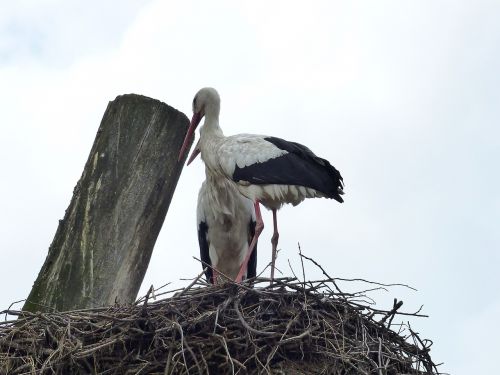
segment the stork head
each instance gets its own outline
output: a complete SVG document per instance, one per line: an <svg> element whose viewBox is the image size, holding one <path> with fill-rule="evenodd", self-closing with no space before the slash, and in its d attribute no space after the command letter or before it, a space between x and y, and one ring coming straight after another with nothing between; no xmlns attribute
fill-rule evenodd
<svg viewBox="0 0 500 375"><path fill-rule="evenodd" d="M205 87L198 91L193 100L192 108L193 110L193 116L182 146L180 151L178 160L181 160L187 148L189 143L194 136L194 132L202 119L204 117L217 120L220 112L220 99L219 95L215 89L210 87ZM199 147L195 147L195 148L188 164L194 159L199 152Z"/></svg>

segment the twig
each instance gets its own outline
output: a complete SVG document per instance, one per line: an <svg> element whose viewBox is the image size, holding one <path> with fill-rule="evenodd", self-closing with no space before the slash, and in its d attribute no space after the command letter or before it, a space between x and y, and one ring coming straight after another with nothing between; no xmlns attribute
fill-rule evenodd
<svg viewBox="0 0 500 375"><path fill-rule="evenodd" d="M394 316L399 308L403 305L403 301L397 301L397 299L394 299L394 301L393 308L388 312L385 315L380 321L381 325L382 324L390 317L391 317L391 321ZM389 326L390 328L390 324L389 322Z"/></svg>
<svg viewBox="0 0 500 375"><path fill-rule="evenodd" d="M173 297L171 298L178 298L185 294L188 290L190 290L192 286L194 286L199 279L203 276L204 272L203 270L201 273L197 275L193 281L185 288L179 293Z"/></svg>
<svg viewBox="0 0 500 375"><path fill-rule="evenodd" d="M268 336L274 336L278 334L276 332L272 332L260 331L255 329L248 324L243 317L240 310L239 309L237 300L235 300L234 303L234 308L242 325L249 331L259 335Z"/></svg>
<svg viewBox="0 0 500 375"><path fill-rule="evenodd" d="M304 258L310 261L316 265L322 272L327 278L331 280L334 286L338 293L343 294L339 287L338 286L335 281L335 279L328 275L321 265L319 264L313 259L302 254L299 254L301 258Z"/></svg>

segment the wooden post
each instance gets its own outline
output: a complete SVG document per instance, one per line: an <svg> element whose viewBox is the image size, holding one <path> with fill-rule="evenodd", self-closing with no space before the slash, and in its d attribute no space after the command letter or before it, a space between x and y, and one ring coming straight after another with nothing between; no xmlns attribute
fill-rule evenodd
<svg viewBox="0 0 500 375"><path fill-rule="evenodd" d="M82 175L75 188L72 199L64 217L60 222L46 259L23 308L27 311L60 311L111 305L115 303L130 303L134 301L148 266L154 245L164 220L185 159L178 163L178 154L190 121L184 114L157 100L137 95L131 94L119 96L109 104L104 115Z"/></svg>

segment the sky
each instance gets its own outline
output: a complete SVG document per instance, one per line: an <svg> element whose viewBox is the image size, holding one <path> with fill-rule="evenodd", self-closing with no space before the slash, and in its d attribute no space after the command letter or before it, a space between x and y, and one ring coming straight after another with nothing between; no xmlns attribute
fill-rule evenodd
<svg viewBox="0 0 500 375"><path fill-rule="evenodd" d="M26 297L44 261L49 246L81 174L107 103L120 94L135 93L157 98L191 116L191 101L199 87L214 86L222 97L220 125L226 134L251 133L272 135L305 144L341 170L346 186L345 204L323 199L310 199L296 207L286 206L277 213L280 232L278 267L285 275L292 275L287 261L299 271L298 242L304 253L319 262L332 276L409 284L418 291L398 287L371 295L381 308L390 308L393 298L403 299L405 311L415 311L422 305L429 318L411 320L412 328L434 342L431 353L435 362L444 362L440 370L451 374L496 373L500 307L500 177L498 164L500 160L500 2L483 0L471 1L281 1L123 1L0 0L0 159L2 174L0 189L0 310ZM201 160L184 169L139 294L144 294L150 285L181 285L201 271L196 233L196 199L205 172ZM259 270L267 264L271 255L272 215L266 210L262 215L266 226L259 241ZM319 279L322 272L306 263L307 279Z"/></svg>

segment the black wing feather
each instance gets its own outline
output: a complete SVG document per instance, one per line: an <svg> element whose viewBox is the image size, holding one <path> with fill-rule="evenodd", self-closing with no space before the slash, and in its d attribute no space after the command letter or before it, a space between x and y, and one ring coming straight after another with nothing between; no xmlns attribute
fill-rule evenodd
<svg viewBox="0 0 500 375"><path fill-rule="evenodd" d="M250 257L247 268L247 278L252 278L256 277L257 259L257 243L256 243L253 251ZM249 227L249 242L248 240L249 246L255 233L256 222L254 220L250 220Z"/></svg>
<svg viewBox="0 0 500 375"><path fill-rule="evenodd" d="M212 265L209 253L208 230L207 224L203 221L200 221L198 228L198 238L200 250L200 255L202 262L202 269L208 268L205 271L206 278L209 283L214 283L213 276L213 271L211 267Z"/></svg>
<svg viewBox="0 0 500 375"><path fill-rule="evenodd" d="M343 180L339 171L330 164L328 160L318 157L307 147L298 143L288 141L274 137L266 137L264 139L279 148L288 152L287 154L271 159L261 163L257 163L241 168L236 166L233 176L233 181L247 181L253 184L273 184L296 185L312 188L323 193L328 197L343 203L343 199L340 196L343 185Z"/></svg>

